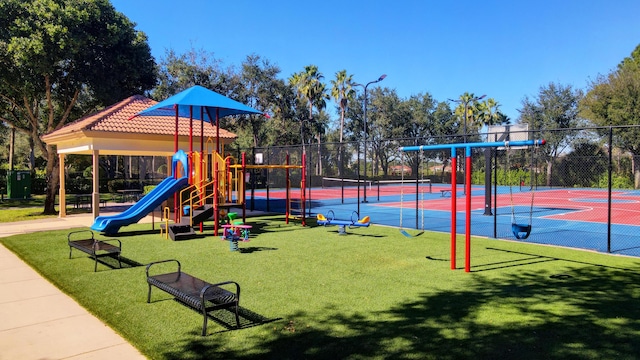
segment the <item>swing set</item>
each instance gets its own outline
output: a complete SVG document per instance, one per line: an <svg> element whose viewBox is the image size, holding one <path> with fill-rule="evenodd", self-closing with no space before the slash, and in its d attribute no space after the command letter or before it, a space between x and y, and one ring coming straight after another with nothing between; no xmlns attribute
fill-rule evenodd
<svg viewBox="0 0 640 360"><path fill-rule="evenodd" d="M466 197L465 208L465 272L470 272L470 259L471 255L470 250L471 222L471 198L472 148L485 148L498 147L521 146L540 146L545 144L546 140L528 140L524 141L515 141L467 143L462 143L431 145L409 146L402 147L398 150L406 152L429 150L444 150L449 149L451 152L451 168L456 170L457 162L457 149L464 149L465 153L465 174L466 178L465 185L465 193ZM457 209L456 172L452 170L451 175L451 250L450 261L452 270L456 270L456 221Z"/></svg>

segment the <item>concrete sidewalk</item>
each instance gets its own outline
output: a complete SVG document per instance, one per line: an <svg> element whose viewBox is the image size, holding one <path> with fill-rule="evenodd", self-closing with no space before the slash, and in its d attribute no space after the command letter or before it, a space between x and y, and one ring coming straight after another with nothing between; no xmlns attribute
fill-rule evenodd
<svg viewBox="0 0 640 360"><path fill-rule="evenodd" d="M6 248L0 244L0 360L47 359L146 359L143 355L113 330L92 315L68 296L55 287ZM40 231L88 227L94 222L91 214L82 214L59 218L0 224L0 237ZM140 222L152 222L149 216ZM160 221L156 215L155 222Z"/></svg>

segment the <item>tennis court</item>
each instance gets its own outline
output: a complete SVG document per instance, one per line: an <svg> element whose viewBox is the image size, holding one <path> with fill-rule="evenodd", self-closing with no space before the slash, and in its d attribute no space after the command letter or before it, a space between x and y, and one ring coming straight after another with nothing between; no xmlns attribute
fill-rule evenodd
<svg viewBox="0 0 640 360"><path fill-rule="evenodd" d="M519 224L531 224L532 230L528 238L520 241L577 248L640 257L640 206L640 191L624 190L613 191L611 198L612 207L610 216L608 210L608 194L606 190L590 189L544 189L538 188L532 192L529 188L497 186L497 198L491 198L491 215L485 215L485 186L472 186L471 202L471 235L510 240L517 240L512 231L512 218ZM451 184L417 183L413 180L402 183L357 183L343 182L337 186L315 187L307 191L307 215L312 216L332 210L338 219L351 219L353 211L359 210L360 217L369 215L373 224L401 227L411 234L423 229L450 233L451 225ZM465 198L463 185L459 184L457 188L457 233L463 237L465 230ZM285 191L271 189L269 193L268 207L270 211L285 213ZM254 208L262 210L267 209L266 190L259 190L254 193ZM352 229L352 233L366 232L366 229ZM299 189L292 191L293 197L299 197ZM367 202L363 202L365 187ZM607 223L611 215L611 229ZM294 198L292 205L297 206Z"/></svg>

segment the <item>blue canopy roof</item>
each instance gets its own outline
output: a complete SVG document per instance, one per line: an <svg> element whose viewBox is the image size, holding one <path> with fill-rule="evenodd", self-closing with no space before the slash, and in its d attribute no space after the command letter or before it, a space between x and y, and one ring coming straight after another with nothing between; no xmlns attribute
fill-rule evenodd
<svg viewBox="0 0 640 360"><path fill-rule="evenodd" d="M215 125L216 111L219 118L231 115L248 114L263 114L262 112L210 90L198 85L196 85L164 100L140 112L135 116L175 116L177 106L179 116L209 122ZM192 109L192 114L190 115L190 109Z"/></svg>

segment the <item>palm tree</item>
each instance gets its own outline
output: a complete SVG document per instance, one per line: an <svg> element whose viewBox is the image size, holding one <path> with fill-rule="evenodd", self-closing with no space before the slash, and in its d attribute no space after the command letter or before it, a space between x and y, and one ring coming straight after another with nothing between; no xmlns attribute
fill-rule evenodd
<svg viewBox="0 0 640 360"><path fill-rule="evenodd" d="M460 116L463 123L463 137L465 144L467 141L467 134L468 132L467 123L470 119L471 125L475 122L474 115L477 111L477 107L478 101L487 95L483 95L479 97L476 96L472 93L464 92L466 93L462 94L458 100L448 99L451 101L458 103L458 106L455 110L455 114ZM464 165L463 160L458 163L461 169ZM466 179L465 181L465 188L466 186Z"/></svg>
<svg viewBox="0 0 640 360"><path fill-rule="evenodd" d="M457 107L454 111L456 115L460 117L461 120L464 125L463 130L465 139L468 132L467 124L472 127L476 119L475 115L478 111L477 105L479 100L484 97L484 95L480 97L475 96L475 94L466 92L460 96L458 100L450 100L459 103Z"/></svg>
<svg viewBox="0 0 640 360"><path fill-rule="evenodd" d="M325 77L318 71L318 67L314 65L307 65L304 70L298 73L294 73L290 78L289 83L295 88L296 96L308 106L308 120L311 124L313 120L313 110L314 106L318 109L322 109L326 107L326 103L325 100L329 98L326 94L325 85L320 81ZM302 142L304 147L304 138Z"/></svg>
<svg viewBox="0 0 640 360"><path fill-rule="evenodd" d="M331 95L337 102L341 110L340 129L340 133L339 140L341 144L343 141L344 117L346 111L347 105L349 101L354 100L355 96L355 91L351 86L353 75L347 75L346 70L342 70L335 73L336 79L331 81L332 86Z"/></svg>
<svg viewBox="0 0 640 360"><path fill-rule="evenodd" d="M504 118L499 110L500 105L494 98L490 98L485 101L478 103L476 107L478 114L477 118L480 124L488 126L502 123Z"/></svg>
<svg viewBox="0 0 640 360"><path fill-rule="evenodd" d="M326 107L326 101L329 97L326 93L326 89L325 84L320 81L325 77L318 70L317 65L307 65L303 71L293 74L289 80L290 84L295 88L296 94L300 100L306 103L308 107L308 119L311 129L318 129L313 123L313 111L314 107L319 111ZM304 153L305 150L304 141L304 129L303 122L301 122L301 139ZM319 144L321 141L321 132L316 130L316 137ZM318 167L321 168L321 163Z"/></svg>
<svg viewBox="0 0 640 360"><path fill-rule="evenodd" d="M348 102L355 100L355 91L351 86L353 75L347 75L346 70L342 70L335 73L336 79L331 81L332 86L331 95L337 102L340 108L340 128L339 141L340 143L338 155L339 169L339 174L342 175L342 149L344 126L344 122L345 114Z"/></svg>

